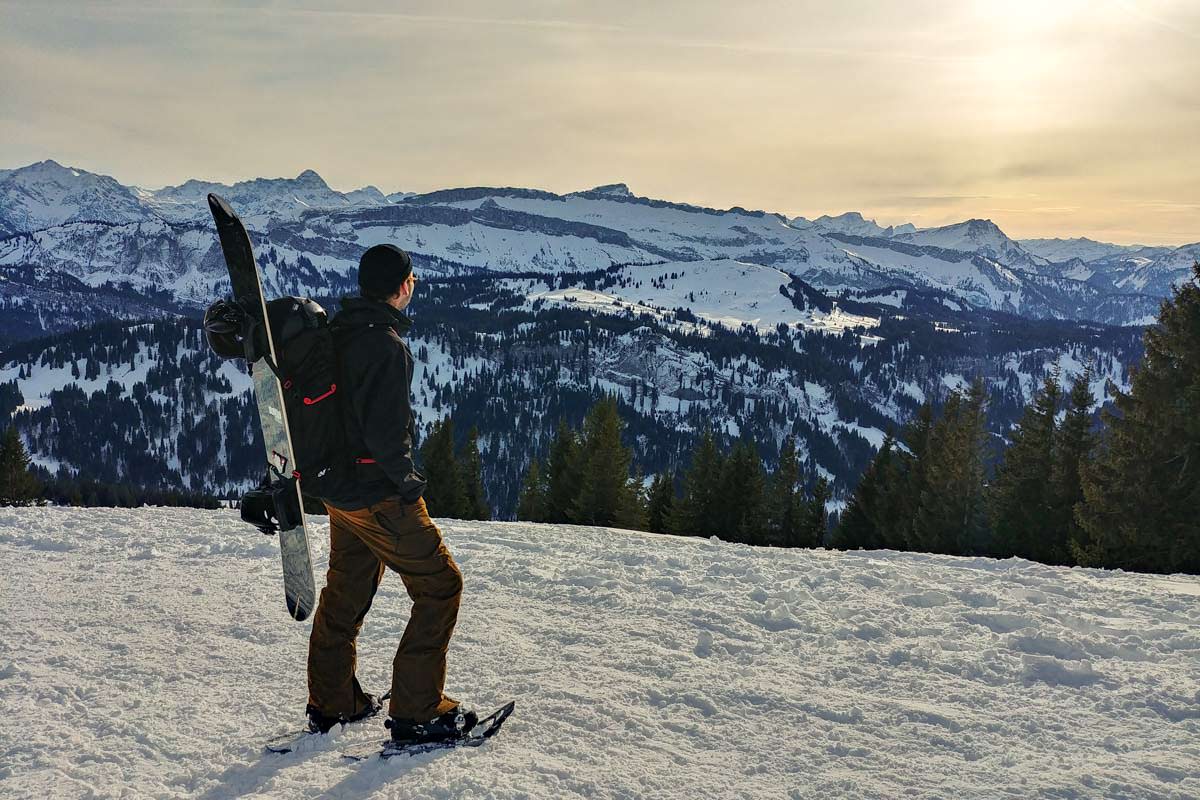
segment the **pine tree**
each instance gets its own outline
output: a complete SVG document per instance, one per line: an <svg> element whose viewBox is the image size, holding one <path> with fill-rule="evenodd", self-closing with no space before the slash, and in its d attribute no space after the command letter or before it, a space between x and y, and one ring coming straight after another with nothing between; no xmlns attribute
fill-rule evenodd
<svg viewBox="0 0 1200 800"><path fill-rule="evenodd" d="M675 498L673 482L670 476L665 473L658 473L654 478L649 491L647 517L647 526L649 531L659 533L666 533L670 531L669 523Z"/></svg>
<svg viewBox="0 0 1200 800"><path fill-rule="evenodd" d="M693 450L690 466L684 477L682 494L673 505L669 527L672 532L683 535L708 536L718 534L715 520L721 499L718 490L723 462L723 457L717 449L712 432L705 430Z"/></svg>
<svg viewBox="0 0 1200 800"><path fill-rule="evenodd" d="M1200 572L1200 440L1200 284L1200 261L1193 265L1193 279L1174 289L1173 296L1161 306L1158 322L1144 333L1145 357L1141 367L1134 373L1130 392L1118 391L1115 400L1117 413L1108 413L1096 457L1082 472L1083 503L1076 509L1080 532L1074 551L1081 564L1157 572Z"/></svg>
<svg viewBox="0 0 1200 800"><path fill-rule="evenodd" d="M1042 387L1027 407L1012 437L989 493L995 544L994 555L1001 557L1016 556L1045 563L1062 563L1067 555L1066 529L1056 527L1060 520L1054 513L1053 483L1056 435L1056 415L1060 405L1059 373L1056 367L1045 379Z"/></svg>
<svg viewBox="0 0 1200 800"><path fill-rule="evenodd" d="M453 420L448 416L434 424L433 428L421 447L420 453L424 473L428 481L423 495L430 516L467 519L466 494L462 479L462 475L454 450Z"/></svg>
<svg viewBox="0 0 1200 800"><path fill-rule="evenodd" d="M483 483L481 459L478 447L478 429L473 426L468 433L467 440L457 459L460 475L460 484L464 487L462 514L462 519L483 520L491 520L491 511L486 498Z"/></svg>
<svg viewBox="0 0 1200 800"><path fill-rule="evenodd" d="M548 487L541 469L539 459L533 458L530 463L521 491L516 516L518 520L536 522L542 522L546 521Z"/></svg>
<svg viewBox="0 0 1200 800"><path fill-rule="evenodd" d="M817 479L811 498L807 500L805 547L818 547L823 545L826 536L828 524L827 504L831 497L831 491L827 479L822 476Z"/></svg>
<svg viewBox="0 0 1200 800"><path fill-rule="evenodd" d="M765 500L766 481L762 461L753 443L744 438L737 443L729 457L725 460L719 475L718 496L727 500L717 507L716 534L725 540L753 544L765 544L766 521Z"/></svg>
<svg viewBox="0 0 1200 800"><path fill-rule="evenodd" d="M573 522L574 505L581 486L582 466L579 445L576 433L569 427L564 419L559 419L556 436L552 444L548 461L546 517L545 521L553 523Z"/></svg>
<svg viewBox="0 0 1200 800"><path fill-rule="evenodd" d="M648 500L642 471L639 467L632 477L628 478L618 506L615 525L621 528L644 531L648 530Z"/></svg>
<svg viewBox="0 0 1200 800"><path fill-rule="evenodd" d="M620 510L629 510L631 505L629 481L629 468L632 458L630 451L622 445L620 439L621 423L614 397L607 397L594 405L589 411L584 423L582 450L584 454L579 492L573 503L571 519L579 524L604 525L615 525Z"/></svg>
<svg viewBox="0 0 1200 800"><path fill-rule="evenodd" d="M1093 397L1090 390L1092 371L1090 366L1076 378L1067 399L1066 414L1059 428L1055 450L1055 468L1052 477L1054 526L1065 542L1065 554L1060 564L1076 564L1075 543L1083 538L1074 514L1076 507L1084 501L1082 474L1088 463L1095 445L1092 429L1092 413Z"/></svg>
<svg viewBox="0 0 1200 800"><path fill-rule="evenodd" d="M839 549L880 549L886 547L884 532L879 527L881 509L887 488L884 482L889 467L895 459L893 436L889 433L877 454L862 476L842 515L832 540L833 546Z"/></svg>
<svg viewBox="0 0 1200 800"><path fill-rule="evenodd" d="M919 499L913 524L913 537L920 551L956 555L980 553L988 544L983 459L986 396L982 380L977 378L964 396L954 392L947 401L943 414L930 431L924 469L925 486Z"/></svg>
<svg viewBox="0 0 1200 800"><path fill-rule="evenodd" d="M0 505L9 506L26 506L37 500L41 491L41 485L29 470L31 460L15 427L9 425L0 444Z"/></svg>
<svg viewBox="0 0 1200 800"><path fill-rule="evenodd" d="M797 512L800 507L797 501L797 486L800 474L800 466L796 450L794 437L790 435L785 438L780 450L778 466L768 482L767 497L767 543L788 547L795 546L800 535L801 517Z"/></svg>
<svg viewBox="0 0 1200 800"><path fill-rule="evenodd" d="M880 529L885 542L903 540L903 549L918 551L922 549L914 531L915 520L920 501L926 490L931 436L934 428L934 415L932 401L926 401L919 410L916 417L902 429L901 439L907 450L900 453L898 471L903 482L896 486L894 496L897 513L892 530ZM891 484L881 478L881 483L885 488L885 492L891 493Z"/></svg>

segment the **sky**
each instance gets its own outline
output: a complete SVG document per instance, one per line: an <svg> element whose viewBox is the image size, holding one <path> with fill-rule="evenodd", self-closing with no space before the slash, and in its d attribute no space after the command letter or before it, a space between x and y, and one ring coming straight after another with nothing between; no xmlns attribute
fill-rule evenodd
<svg viewBox="0 0 1200 800"><path fill-rule="evenodd" d="M736 205L808 218L854 210L885 225L909 222L924 227L989 217L1014 238L1080 236L1121 243L1180 244L1200 241L1200 6L1196 0L865 0L768 2L715 0L476 0L234 3L209 0L0 0L0 169L50 159L153 189L195 178L228 182L255 177L293 177L309 167L344 192L370 183L388 192L481 185L531 187L563 192L623 181L640 195L723 208Z"/></svg>

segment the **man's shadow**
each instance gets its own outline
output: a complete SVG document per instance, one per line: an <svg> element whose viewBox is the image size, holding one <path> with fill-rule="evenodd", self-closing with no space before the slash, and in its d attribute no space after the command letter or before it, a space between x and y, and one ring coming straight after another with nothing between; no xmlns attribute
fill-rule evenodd
<svg viewBox="0 0 1200 800"><path fill-rule="evenodd" d="M407 773L412 769L429 763L434 759L446 754L452 750L437 750L409 756L405 755L385 759L374 757L357 763L341 758L341 750L335 742L332 747L284 754L264 753L255 763L229 766L216 779L218 783L199 796L199 800L219 800L258 792L282 770L302 765L314 759L326 760L328 766L351 767L351 772L339 782L324 791L329 796L357 796L373 786Z"/></svg>

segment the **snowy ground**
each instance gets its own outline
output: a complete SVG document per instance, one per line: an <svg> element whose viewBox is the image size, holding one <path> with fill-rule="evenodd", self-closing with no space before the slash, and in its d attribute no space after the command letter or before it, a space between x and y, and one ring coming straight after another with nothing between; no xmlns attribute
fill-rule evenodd
<svg viewBox="0 0 1200 800"><path fill-rule="evenodd" d="M1001 797L1200 797L1200 587L1194 579L1055 569L1018 561L999 562L884 553L791 552L601 529L445 521L442 528L465 573L467 586L447 690L485 710L513 697L518 709L499 738L480 749L353 765L338 759L339 746L382 736L380 724L355 727L299 754L264 756L262 740L299 723L305 698L304 661L308 625L291 622L282 609L275 545L222 510L0 509L0 797L410 797L414 798ZM408 607L400 581L389 575L369 616L362 640L360 675L368 687L382 688Z"/></svg>

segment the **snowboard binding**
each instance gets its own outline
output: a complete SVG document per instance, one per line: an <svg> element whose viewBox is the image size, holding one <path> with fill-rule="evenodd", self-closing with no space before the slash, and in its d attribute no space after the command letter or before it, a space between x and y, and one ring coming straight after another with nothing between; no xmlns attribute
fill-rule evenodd
<svg viewBox="0 0 1200 800"><path fill-rule="evenodd" d="M281 478L272 482L268 478L256 489L245 494L241 501L241 518L254 526L266 535L274 535L280 530L287 530L298 526L303 518L295 484L296 478Z"/></svg>

